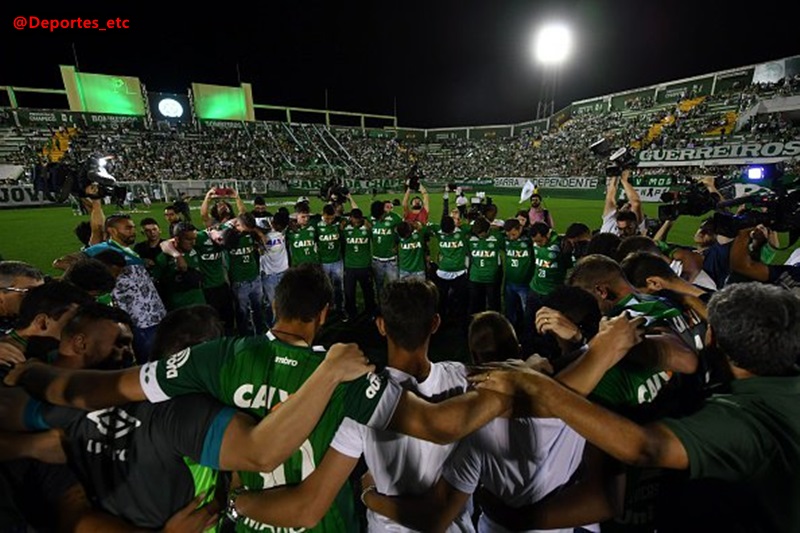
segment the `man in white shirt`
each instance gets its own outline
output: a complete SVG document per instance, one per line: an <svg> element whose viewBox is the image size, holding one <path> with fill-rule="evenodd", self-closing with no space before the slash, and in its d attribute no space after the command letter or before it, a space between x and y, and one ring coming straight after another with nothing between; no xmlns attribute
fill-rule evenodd
<svg viewBox="0 0 800 533"><path fill-rule="evenodd" d="M368 467L375 481L374 490L364 490L369 519L375 516L390 520L377 512L382 512L420 531L440 531L449 523L448 530L472 531L472 524L465 530L458 519L468 509L471 496L481 486L509 507L518 508L538 501L570 481L582 460L585 440L559 419L512 418L498 417L462 440L441 469L442 476L427 494L411 493L384 492L378 473ZM504 360L508 357L518 357L520 348L512 324L499 313L488 311L476 315L469 327L469 343L472 359L481 364ZM511 533L482 512L478 520L478 532ZM572 533L570 528L554 532Z"/></svg>
<svg viewBox="0 0 800 533"><path fill-rule="evenodd" d="M605 202L600 233L612 233L623 238L628 236L645 233L644 220L640 196L629 180L631 171L627 169L622 171L621 177L609 177L607 184ZM621 182L628 201L618 207L617 196L618 188ZM635 219L626 215L619 216L628 211L634 213Z"/></svg>
<svg viewBox="0 0 800 533"><path fill-rule="evenodd" d="M286 246L285 230L288 225L289 217L287 212L279 211L269 221L265 230L264 249L259 257L261 282L267 305L267 311L268 322L272 322L271 306L274 301L277 286L289 266L288 252Z"/></svg>

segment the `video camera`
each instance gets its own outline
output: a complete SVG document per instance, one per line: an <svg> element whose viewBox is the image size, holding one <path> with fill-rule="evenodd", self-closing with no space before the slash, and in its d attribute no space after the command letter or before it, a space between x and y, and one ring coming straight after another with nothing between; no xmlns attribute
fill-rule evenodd
<svg viewBox="0 0 800 533"><path fill-rule="evenodd" d="M737 214L725 212L716 212L713 219L717 233L727 237L735 237L738 231L759 225L763 225L777 232L788 232L790 241L788 246L792 246L800 236L800 187L790 191L789 186L794 187L800 186L800 179L785 177L781 165L764 167L751 166L746 168L743 175L746 182L762 185L763 188L755 193L719 203L718 208L746 206L745 210Z"/></svg>
<svg viewBox="0 0 800 533"><path fill-rule="evenodd" d="M420 170L416 162L409 170L406 177L406 188L417 193L420 189L420 180L424 177L424 173Z"/></svg>
<svg viewBox="0 0 800 533"><path fill-rule="evenodd" d="M701 182L690 176L677 176L675 185L681 186L683 190L669 191L662 194L660 198L661 204L658 208L658 217L661 222L668 220L675 220L681 215L700 216L714 209L717 205L717 200Z"/></svg>
<svg viewBox="0 0 800 533"><path fill-rule="evenodd" d="M488 208L493 205L493 201L492 197L487 196L482 192L478 192L471 200L470 206L464 215L467 220L473 221L484 216Z"/></svg>
<svg viewBox="0 0 800 533"><path fill-rule="evenodd" d="M50 163L43 167L39 167L35 173L33 184L35 190L43 193L46 198L52 202L61 203L67 200L70 195L80 198L100 199L109 196L113 199L124 199L128 188L118 185L117 181L107 170L107 164L114 157L94 153L81 162L69 162L69 161ZM97 186L97 192L86 191L92 184Z"/></svg>
<svg viewBox="0 0 800 533"><path fill-rule="evenodd" d="M335 204L343 204L350 193L349 189L342 184L341 184L334 178L329 180L322 189L320 196L324 201Z"/></svg>
<svg viewBox="0 0 800 533"><path fill-rule="evenodd" d="M718 212L714 214L714 223L718 234L728 237L735 237L739 230L759 225L763 225L777 232L789 232L791 246L800 236L800 189L784 194L778 194L774 192L747 196L718 204L721 207L729 207L737 205L748 205L748 209L736 215L725 212Z"/></svg>
<svg viewBox="0 0 800 533"><path fill-rule="evenodd" d="M618 176L625 170L635 169L638 163L635 154L629 147L622 147L612 152L612 148L608 139L604 138L590 145L589 150L595 155L603 158L608 157L608 162L605 171L607 177Z"/></svg>

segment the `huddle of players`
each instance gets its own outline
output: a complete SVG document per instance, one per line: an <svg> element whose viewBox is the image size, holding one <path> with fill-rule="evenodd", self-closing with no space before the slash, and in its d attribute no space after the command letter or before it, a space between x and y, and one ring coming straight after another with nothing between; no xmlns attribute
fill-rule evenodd
<svg viewBox="0 0 800 533"><path fill-rule="evenodd" d="M210 471L237 470L247 489L231 492L231 513L243 530L264 529L259 522L288 527L319 525L319 531L353 530L353 505L348 492L340 489L362 453L377 479L361 496L371 509L398 522L414 524L426 517L399 512L401 502L383 501L386 495L426 490L440 477L450 486L443 497L428 500L459 512L478 482L514 507L533 502L570 478L583 458L583 441L560 424L494 421L461 444L452 459L432 467L415 470L413 460L393 473L380 459L404 457L386 441L398 442L396 432L442 443L461 438L509 408L505 401L468 393L463 365L432 366L428 378L400 368L403 355L425 346L438 325L436 297L443 314L465 308L453 305L458 283L467 282L468 310L487 308L503 274L506 288L525 288L544 304L529 325L558 337L560 352L553 360L560 382L597 402L641 421L686 410L713 384L713 362L699 357L703 336L702 304L670 293L668 301L641 294L651 285L667 286L672 277L668 261L656 251L639 252L619 263L593 254L574 264L550 226L511 219L498 228L482 217L467 225L453 211L438 224L408 223L382 204L370 222L355 207L346 218L327 205L316 224L303 205L285 231L289 251L299 242L318 257L286 270L275 292L276 321L267 336L220 340L181 351L169 358L141 367L81 380L76 374L37 376L33 370L22 383L51 401L98 408L129 401L163 402L185 394L206 393L263 421L257 424L221 406L195 397L165 403L160 411L126 405L120 412L96 411L83 417L34 403L26 407L28 429L69 426L87 441L66 452L86 459L85 450L112 462L137 457L125 467L149 473L138 480L160 507L147 524L152 528L214 484ZM320 253L321 243L340 242L336 257L345 270L366 270L365 277L374 276L376 227L385 224L385 264L395 260L398 277L411 278L406 284L386 284L378 327L389 339L389 365L401 371L363 377L335 390L330 387L353 375L314 376L325 360L324 349L313 347L313 338L335 300L335 289ZM150 448L170 448L193 475L169 478L180 489L168 503L157 498L159 477L150 467L164 464L162 456L134 455L127 447L141 424L150 429L160 423L165 429L156 433L175 439ZM624 469L624 519L646 522L652 514L653 496L665 482L662 472ZM600 348L620 335L598 330L600 313L609 317L627 314L643 317L648 337L630 357ZM117 513L139 523L135 507L113 498L105 502ZM436 269L426 269L426 234L439 243ZM402 392L409 387L432 399L455 394L452 401L434 405ZM434 457L432 449L402 444L406 458ZM518 344L511 329L504 337L513 340L495 357L519 356ZM482 351L492 343L485 337L471 344L475 361L486 361ZM78 431L77 421L90 417L103 435ZM347 262L348 234L357 253L373 261ZM475 463L490 456L506 460L488 469L474 468ZM228 225L239 233L249 233L248 219L240 217ZM86 476L106 479L104 469L86 464ZM416 485L403 478L406 472L427 474ZM268 236L275 231L284 215L275 214ZM443 290L415 280L428 276ZM327 354L342 364L343 356L334 349ZM504 482L518 478L526 482L520 488ZM439 506L427 518L446 517ZM296 412L300 405L317 411ZM107 432L111 422L120 430ZM362 362L356 374L369 368Z"/></svg>
<svg viewBox="0 0 800 533"><path fill-rule="evenodd" d="M500 279L504 272L506 290L524 288L542 300L560 286L573 265L562 249L562 239L542 222L525 228L525 221L509 220L500 228L483 218L464 224L453 211L437 225L405 222L387 204L375 204L370 222L355 206L348 216L337 215L335 207L327 205L316 223L302 204L284 231L292 264L319 263L330 281L335 281L327 265L342 263L345 277L349 271L370 280L380 274L391 281L394 268L398 277L423 279L429 275L440 288L438 305L443 315L463 311L464 282L471 312L499 306ZM439 420L428 403L421 407L400 392L401 375L365 377L321 399L335 398L326 423L282 434L273 412L263 434L274 449L300 450L270 474L254 474L248 467L264 471L284 460L251 458L239 447L238 461L232 461L224 451L234 412L209 404L205 415L191 415L197 424L183 433L173 428L184 440L181 450L197 468L242 470L241 479L249 489L268 488L301 481L315 472L313 490L294 487L269 493L233 492L232 514L241 511L240 527L260 529L259 521L285 526L310 525L321 519L320 530L338 531L351 529L352 504L336 484L330 489L323 480L347 477L354 465L352 459L387 446L379 433L386 429L431 440L449 441L469 433L509 407L483 398L460 412L454 402L439 408L451 422L469 420L444 436L420 421ZM297 395L323 360L321 349L312 347L313 336L291 327L292 322L321 326L328 314L328 304L336 305L335 284L321 284L319 276L302 267L284 271L289 278L276 284L276 321L267 337L222 341L183 351L166 360L108 376L108 388L95 375L90 387L92 394L103 391L103 400L83 405L106 407L110 393L115 402L149 400L159 402L187 393L204 392L261 418L292 395ZM610 317L626 312L645 317L656 344L665 336L679 338L686 349L671 353L667 342L655 353L672 355L668 360L611 364L599 378L570 366L560 377L563 382L611 408L649 418L656 395L668 402L675 389L702 388L708 384L680 378L680 373L692 374L697 367L695 326L684 318L689 312L637 292L615 262L592 256L572 270L569 283L596 297L598 302L574 297L559 310L544 308L536 318L536 329L551 332L563 340L567 356L598 328L589 326L592 304ZM439 323L433 319L437 305L425 305L436 292L419 288L391 295L381 303L383 331L389 337L391 367L393 342L406 352L425 343ZM549 437L560 476L551 477L549 483L570 478L580 460L583 442L561 425L549 429L526 421L514 431ZM485 475L500 476L522 466L544 466L548 458L535 455L536 439L509 461L510 465ZM283 500L328 503L314 519L292 517ZM454 367L450 382L439 379L443 390L426 391L426 397L463 392L467 387L463 368ZM75 419L34 405L39 411L29 422L39 429ZM629 473L626 499L642 492L652 493L653 476ZM497 436L509 433L505 424L473 439L472 445L486 453L497 447ZM237 233L248 234L267 251L273 236L264 241L241 216L229 224ZM426 269L426 237L437 240L439 251L435 269ZM446 480L468 496L463 470L450 468ZM574 326L583 335L566 335L548 326L549 316ZM360 424L347 435L333 437L343 418ZM195 399L170 405L171 410L207 409ZM285 216L276 213L267 236L277 231ZM512 488L499 483L495 496L511 496ZM68 390L83 402L79 388L58 386L56 390ZM583 361L604 354L590 346ZM120 461L124 455L115 443L106 443ZM197 495L198 477L183 488ZM363 498L368 503L376 498L368 485ZM519 355L518 346L497 355ZM421 317L423 327L410 327L410 323ZM178 498L169 504L173 512L181 508L177 503ZM165 424L177 416L166 410ZM67 399L44 395L49 399L66 403ZM129 416L152 416L128 410ZM377 480L381 494L387 482ZM403 517L384 511L401 523ZM41 385L47 381L31 379L30 383ZM518 504L535 498L527 494ZM324 453L329 443L334 451Z"/></svg>
<svg viewBox="0 0 800 533"><path fill-rule="evenodd" d="M523 315L530 297L538 301L564 282L567 271L574 261L571 254L562 248L562 238L544 222L529 223L525 215L509 219L503 224L481 217L471 220L462 219L458 209L446 212L438 223L424 222L417 216L404 217L396 213L392 202L375 201L368 218L351 198L349 213L343 213L342 205L326 204L320 214L312 214L307 202L297 202L293 216L284 210L269 216L236 224L243 236L230 251L233 287L242 310L252 307L236 288L241 279L256 279L259 254L260 258L263 299L271 303L274 298L274 286L288 267L308 263L321 264L334 286L334 312L341 313L345 321L358 315L356 292L360 285L366 315L373 316L376 309L376 296L387 281L399 279L429 279L436 284L440 294L440 311L445 319L465 319L469 315L486 310L501 311L502 293L505 289L505 314L517 328L521 327ZM261 312L253 308L251 331L263 332ZM431 257L432 241L437 244L438 253ZM249 266L249 273L243 277L238 271ZM239 314L243 321L249 322L246 314Z"/></svg>
<svg viewBox="0 0 800 533"><path fill-rule="evenodd" d="M46 369L42 365L17 369L13 380L50 401L101 410L83 414L29 401L19 417L28 429L65 428L70 437L66 453L104 509L139 525L157 527L200 495L210 496L218 470L236 470L243 487L229 493L229 514L243 531L315 526L317 531L352 531L356 527L352 497L345 483L363 453L376 484L366 483L362 499L376 512L425 530L437 522L469 530L469 517L462 508L479 483L515 507L534 502L570 479L583 459L584 441L559 421L492 419L509 411L513 398L484 391L469 391L464 366L456 363L430 363L427 352L429 339L438 327L437 294L431 283L412 280L389 283L382 295L379 326L389 345L389 374L362 374L371 368L360 353L334 346L328 352L312 344L333 300L333 288L319 265L303 265L289 270L278 285L276 299L277 322L266 336L221 339L183 350L166 359L123 371L87 374ZM644 358L621 363L618 340L624 331L616 329L596 333L579 362L559 374L559 379L571 388L621 411L650 409L660 392L695 384L678 376L676 368L660 367ZM627 312L645 317L661 354L687 326L677 308L634 291L615 262L592 255L574 267L569 282L589 294L604 290L602 311L609 317ZM470 348L477 363L520 356L514 330L496 314L474 317L470 331ZM383 494L420 493L438 482L450 486L424 517L401 512L403 501L382 502ZM653 473L642 475L628 471L627 494L652 493ZM564 314L582 326L590 300L564 307ZM373 513L369 518L373 527L392 529ZM159 491L167 471L174 491ZM444 445L479 430L456 448ZM673 355L673 359L696 357L692 349ZM118 480L101 465L114 464ZM599 363L608 367L598 375L592 369ZM693 372L691 360L681 370ZM416 509L414 498L404 504ZM238 409L255 417L238 416ZM198 392L217 399L203 399Z"/></svg>

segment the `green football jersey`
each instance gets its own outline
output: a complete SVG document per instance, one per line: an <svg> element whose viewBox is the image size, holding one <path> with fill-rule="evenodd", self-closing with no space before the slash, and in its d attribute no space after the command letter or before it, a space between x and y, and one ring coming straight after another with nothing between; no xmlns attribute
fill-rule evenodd
<svg viewBox="0 0 800 533"><path fill-rule="evenodd" d="M400 216L394 213L390 213L379 219L371 218L372 224L372 253L373 257L383 259L390 259L397 256L397 236L395 230L396 226L403 220Z"/></svg>
<svg viewBox="0 0 800 533"><path fill-rule="evenodd" d="M372 255L370 247L371 235L371 230L364 225L357 228L349 224L343 229L345 240L345 255L344 264L345 268L370 268Z"/></svg>
<svg viewBox="0 0 800 533"><path fill-rule="evenodd" d="M592 393L592 398L612 408L636 406L652 402L663 388L673 377L672 373L652 367L646 367L623 359L605 374ZM645 328L651 330L655 328L667 328L677 333L688 329L681 311L663 299L647 295L632 294L619 301L610 312L608 316L616 316L627 311L632 318L642 316L646 317Z"/></svg>
<svg viewBox="0 0 800 533"><path fill-rule="evenodd" d="M487 236L483 238L473 235L469 238L468 245L470 257L469 276L469 280L473 282L484 283L493 283L497 281L501 272L501 251L503 244L496 234L490 232Z"/></svg>
<svg viewBox="0 0 800 533"><path fill-rule="evenodd" d="M571 259L562 253L561 246L561 237L554 233L550 240L543 246L534 245L534 271L529 285L532 290L540 295L548 295L559 286L564 284L568 270L571 266Z"/></svg>
<svg viewBox="0 0 800 533"><path fill-rule="evenodd" d="M439 252L438 267L444 272L461 272L467 270L467 240L469 233L469 228L465 229L461 227L456 227L452 233L446 233L442 231L440 224L428 224L428 228L432 236L437 240Z"/></svg>
<svg viewBox="0 0 800 533"><path fill-rule="evenodd" d="M242 233L236 246L228 250L229 260L229 271L231 283L250 281L255 280L259 275L260 270L259 265L258 254L252 236L248 233Z"/></svg>
<svg viewBox="0 0 800 533"><path fill-rule="evenodd" d="M319 263L319 255L317 250L316 239L317 230L315 226L309 224L303 227L291 230L287 230L286 237L290 255L291 262L291 266L296 266L305 263Z"/></svg>
<svg viewBox="0 0 800 533"><path fill-rule="evenodd" d="M398 236L398 266L400 271L415 273L425 271L424 227L423 229L414 231L407 239L403 239Z"/></svg>
<svg viewBox="0 0 800 533"><path fill-rule="evenodd" d="M341 227L338 219L331 224L327 224L320 219L316 225L317 241L317 246L319 255L319 259L322 264L328 264L335 263L342 260L342 248Z"/></svg>
<svg viewBox="0 0 800 533"><path fill-rule="evenodd" d="M207 289L221 286L227 283L225 264L225 257L223 247L215 243L211 238L207 230L197 231L197 237L195 248L199 254L199 266L200 270L203 275L203 288Z"/></svg>
<svg viewBox="0 0 800 533"><path fill-rule="evenodd" d="M523 234L517 240L505 239L505 279L506 283L521 284L527 284L531 281L533 244L529 237Z"/></svg>
<svg viewBox="0 0 800 533"><path fill-rule="evenodd" d="M297 391L324 359L325 349L318 346L311 348L284 344L269 331L265 336L218 339L183 350L167 358L141 366L140 383L148 399L153 402L164 401L176 396L199 392L211 395L226 405L235 406L261 419ZM371 374L337 387L322 417L307 439L287 461L270 473L238 472L246 488L257 490L300 482L311 474L326 452L340 423L346 416L368 426L383 429L389 422L402 391L396 383L375 374ZM346 483L319 525L309 531L320 532L356 531L358 526L351 489ZM246 519L237 524L237 531L280 531L284 530Z"/></svg>
<svg viewBox="0 0 800 533"><path fill-rule="evenodd" d="M157 255L151 274L158 283L160 294L164 296L164 303L168 311L194 305L202 305L206 303L205 297L202 288L202 274L200 270L199 253L194 248L190 252L181 254L189 267L186 272L178 271L175 259L164 253Z"/></svg>

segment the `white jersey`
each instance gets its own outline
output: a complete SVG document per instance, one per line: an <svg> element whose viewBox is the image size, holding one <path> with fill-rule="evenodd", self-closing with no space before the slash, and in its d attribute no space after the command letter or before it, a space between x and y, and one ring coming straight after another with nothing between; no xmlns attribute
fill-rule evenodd
<svg viewBox="0 0 800 533"><path fill-rule="evenodd" d="M443 477L454 489L467 494L473 494L478 486L482 486L509 506L518 507L536 502L570 480L582 459L585 440L558 418L527 418L513 419L497 418L462 440L447 461L442 472ZM490 520L486 515L481 514L478 524L478 532L497 532L508 533L506 529ZM562 530L546 530L550 532L556 531L571 532L570 528Z"/></svg>
<svg viewBox="0 0 800 533"><path fill-rule="evenodd" d="M620 235L619 230L616 225L617 210L613 209L607 214L602 217L602 225L600 229L600 233L611 233L618 236ZM638 227L639 234L646 234L646 224L644 220L642 220Z"/></svg>
<svg viewBox="0 0 800 533"><path fill-rule="evenodd" d="M375 482L378 492L387 495L411 495L424 493L434 485L440 476L445 461L454 448L455 444L441 445L388 431L377 430L357 423L345 417L330 446L345 456L356 458L363 456ZM412 376L394 368L388 367L392 380L400 384L404 389L413 391L428 401L437 402L462 393L468 388L467 371L463 364L455 362L432 363L430 373L421 384ZM407 532L412 531L383 516L367 510L368 530L372 532ZM447 532L474 531L467 510L448 527Z"/></svg>
<svg viewBox="0 0 800 533"><path fill-rule="evenodd" d="M283 233L272 230L267 233L266 238L266 243L264 251L260 257L260 270L262 274L274 274L283 272L289 268L289 260L286 245L286 239Z"/></svg>

